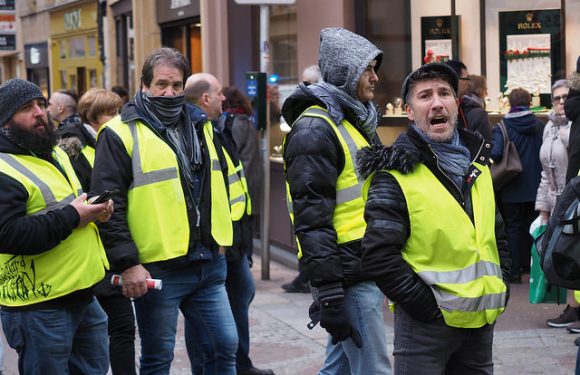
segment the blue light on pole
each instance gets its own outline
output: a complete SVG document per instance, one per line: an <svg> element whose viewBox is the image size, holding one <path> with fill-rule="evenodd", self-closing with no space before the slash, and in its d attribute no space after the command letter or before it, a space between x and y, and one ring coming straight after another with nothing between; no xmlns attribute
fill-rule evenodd
<svg viewBox="0 0 580 375"><path fill-rule="evenodd" d="M279 79L279 75L274 73L275 74L271 74L268 78L268 82L271 84L275 84L277 83Z"/></svg>

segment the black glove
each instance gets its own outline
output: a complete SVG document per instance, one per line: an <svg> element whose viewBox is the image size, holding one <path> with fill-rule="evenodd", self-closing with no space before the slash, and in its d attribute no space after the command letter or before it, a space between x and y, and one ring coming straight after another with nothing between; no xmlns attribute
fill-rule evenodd
<svg viewBox="0 0 580 375"><path fill-rule="evenodd" d="M325 301L320 301L320 324L332 337L332 344L335 345L339 342L351 338L356 346L361 349L362 345L362 341L359 332L351 324L348 312L344 306L344 299L342 298Z"/></svg>

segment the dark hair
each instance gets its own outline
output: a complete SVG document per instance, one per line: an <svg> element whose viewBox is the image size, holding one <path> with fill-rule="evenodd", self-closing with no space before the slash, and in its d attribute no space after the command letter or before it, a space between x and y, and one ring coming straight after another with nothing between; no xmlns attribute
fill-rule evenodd
<svg viewBox="0 0 580 375"><path fill-rule="evenodd" d="M531 102L531 94L526 90L522 88L517 88L512 90L508 96L509 103L511 107L521 106L525 107L529 107Z"/></svg>
<svg viewBox="0 0 580 375"><path fill-rule="evenodd" d="M433 80L441 80L449 84L452 89L455 96L457 96L458 88L458 82L459 80L457 75L452 68L445 64L439 63L429 63L420 67L408 75L403 82L401 93L404 104L409 104L411 103L413 87L419 82Z"/></svg>
<svg viewBox="0 0 580 375"><path fill-rule="evenodd" d="M224 88L223 93L226 99L223 103L223 111L233 108L238 109L242 109L244 113L248 115L252 115L252 108L250 103L246 96L235 86L231 86Z"/></svg>
<svg viewBox="0 0 580 375"><path fill-rule="evenodd" d="M167 47L163 47L156 50L146 58L142 69L141 78L141 82L147 87L149 87L153 79L153 72L155 67L159 65L170 65L182 71L184 81L189 75L189 64L185 57L176 49Z"/></svg>
<svg viewBox="0 0 580 375"><path fill-rule="evenodd" d="M461 76L462 70L467 70L467 68L465 64L459 60L448 60L443 63L451 67L456 73L460 78Z"/></svg>
<svg viewBox="0 0 580 375"><path fill-rule="evenodd" d="M116 94L120 97L123 98L124 96L128 97L128 91L122 86L113 86L111 89L112 92Z"/></svg>

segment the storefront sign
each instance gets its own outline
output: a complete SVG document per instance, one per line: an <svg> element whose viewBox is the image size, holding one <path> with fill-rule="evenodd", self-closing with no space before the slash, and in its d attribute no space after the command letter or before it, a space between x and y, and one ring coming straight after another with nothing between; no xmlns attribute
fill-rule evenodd
<svg viewBox="0 0 580 375"><path fill-rule="evenodd" d="M511 12L499 12L500 56L500 91L505 92L517 87L523 88L533 94L540 94L541 106L550 106L551 83L557 79L565 77L566 73L561 70L561 48L560 21L561 17L560 10L524 10Z"/></svg>
<svg viewBox="0 0 580 375"><path fill-rule="evenodd" d="M422 50L423 63L438 62L443 62L457 57L452 55L453 47L453 41L451 25L451 16L439 16L437 17L421 17L421 28ZM460 24L460 17L456 15L456 25ZM459 29L455 31L459 34Z"/></svg>
<svg viewBox="0 0 580 375"><path fill-rule="evenodd" d="M12 51L16 50L16 35L12 34L0 34L0 50L3 51Z"/></svg>
<svg viewBox="0 0 580 375"><path fill-rule="evenodd" d="M156 0L157 10L157 22L160 24L173 21L200 16L200 0Z"/></svg>
<svg viewBox="0 0 580 375"><path fill-rule="evenodd" d="M27 69L45 68L49 68L48 57L48 44L46 43L27 44L24 46L25 50L25 65Z"/></svg>
<svg viewBox="0 0 580 375"><path fill-rule="evenodd" d="M81 9L76 9L71 11L64 14L64 28L67 32L68 31L79 29L81 28Z"/></svg>
<svg viewBox="0 0 580 375"><path fill-rule="evenodd" d="M0 0L0 10L3 11L15 11L15 0Z"/></svg>

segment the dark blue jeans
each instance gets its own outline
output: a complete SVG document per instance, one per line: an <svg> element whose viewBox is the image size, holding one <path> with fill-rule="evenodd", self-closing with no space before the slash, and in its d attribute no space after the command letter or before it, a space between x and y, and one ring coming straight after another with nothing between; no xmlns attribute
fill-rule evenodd
<svg viewBox="0 0 580 375"><path fill-rule="evenodd" d="M255 285L252 274L249 267L248 259L245 255L240 258L227 262L227 269L226 288L229 300L236 326L239 339L238 349L236 355L236 365L238 372L254 367L249 357L249 348L250 344L249 331L249 306L255 295Z"/></svg>
<svg viewBox="0 0 580 375"><path fill-rule="evenodd" d="M206 358L204 365L204 374L235 375L235 355L238 345L236 329L225 289L226 263L224 255L216 254L212 261L197 261L179 269L163 270L147 267L152 277L162 279L163 283L163 290L151 290L142 297L135 299L134 302L141 341L141 362L140 375L155 374L169 374L175 343L178 314L180 309L185 319L185 342L192 341L191 335L198 332L204 332L213 346L212 356ZM192 364L196 361L188 350Z"/></svg>
<svg viewBox="0 0 580 375"><path fill-rule="evenodd" d="M240 256L227 261L227 269L226 288L231 308L235 322L239 340L236 356L236 368L238 372L254 367L249 357L249 306L255 295L255 284L249 266L247 256ZM196 358L194 364L192 359L192 372L195 374L205 374L202 370L204 361L206 361L207 356L211 356L215 349L209 339L209 335L205 332L199 331L195 331L186 325L186 332L192 332L186 336L192 339L185 341L191 358Z"/></svg>
<svg viewBox="0 0 580 375"><path fill-rule="evenodd" d="M105 375L109 367L107 327L107 316L95 299L90 304L67 308L23 311L2 311L1 315L4 332L9 346L17 351L19 357L18 361L19 373L28 375L43 374L72 374Z"/></svg>

